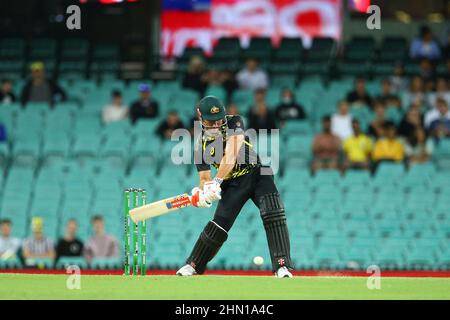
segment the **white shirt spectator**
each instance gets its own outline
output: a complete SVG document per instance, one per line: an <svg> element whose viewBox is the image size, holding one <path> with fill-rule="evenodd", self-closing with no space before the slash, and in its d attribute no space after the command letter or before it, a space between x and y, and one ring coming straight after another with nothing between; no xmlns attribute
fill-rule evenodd
<svg viewBox="0 0 450 320"><path fill-rule="evenodd" d="M425 128L427 128L428 129L433 121L441 118L442 117L438 109L436 108L434 108L426 113L425 115L424 122ZM446 113L445 118L450 119L450 110Z"/></svg>
<svg viewBox="0 0 450 320"><path fill-rule="evenodd" d="M448 106L449 104L450 106L450 91L445 91L447 92L433 92L429 93L427 97L427 101L429 106L435 106L436 104L436 100L439 98L446 100Z"/></svg>
<svg viewBox="0 0 450 320"><path fill-rule="evenodd" d="M123 105L118 106L116 105L108 105L103 108L102 113L102 119L105 124L112 123L110 122L120 121L126 119L128 116L128 110L127 106Z"/></svg>
<svg viewBox="0 0 450 320"><path fill-rule="evenodd" d="M0 237L0 260L3 259L7 259L16 255L17 252L21 245L21 243L20 239L16 238L9 236L11 237Z"/></svg>
<svg viewBox="0 0 450 320"><path fill-rule="evenodd" d="M332 133L339 137L342 141L352 136L353 136L352 121L352 116L348 114L344 115L340 114L334 114L331 119L331 129Z"/></svg>
<svg viewBox="0 0 450 320"><path fill-rule="evenodd" d="M261 89L266 89L268 86L268 77L265 71L258 69L252 72L247 69L242 69L236 76L238 84L241 89L248 89L252 90Z"/></svg>

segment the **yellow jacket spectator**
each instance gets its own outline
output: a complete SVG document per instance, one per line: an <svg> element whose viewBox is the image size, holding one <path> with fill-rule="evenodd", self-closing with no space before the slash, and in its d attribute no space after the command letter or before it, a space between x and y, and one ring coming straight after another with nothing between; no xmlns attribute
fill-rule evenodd
<svg viewBox="0 0 450 320"><path fill-rule="evenodd" d="M402 161L404 158L404 147L400 140L396 136L396 129L394 125L390 122L385 124L384 133L384 137L379 140L375 143L374 149L372 155L372 159L377 162L385 160L390 161Z"/></svg>
<svg viewBox="0 0 450 320"><path fill-rule="evenodd" d="M346 168L359 169L357 168L368 169L369 167L370 158L373 147L372 139L367 135L363 134L358 120L354 119L352 122L352 126L354 135L344 141L343 145L343 149L345 156L346 160L344 164Z"/></svg>

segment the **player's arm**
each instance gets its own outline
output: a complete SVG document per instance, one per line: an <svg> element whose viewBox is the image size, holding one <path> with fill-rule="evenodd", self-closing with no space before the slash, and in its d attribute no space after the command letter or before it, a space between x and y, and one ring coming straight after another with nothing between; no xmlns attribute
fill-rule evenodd
<svg viewBox="0 0 450 320"><path fill-rule="evenodd" d="M199 188L203 190L204 184L206 182L211 180L211 170L207 170L203 171L199 171Z"/></svg>
<svg viewBox="0 0 450 320"><path fill-rule="evenodd" d="M235 165L239 152L245 138L243 134L235 135L230 136L227 140L225 149L225 153L220 163L217 174L216 173L216 178L223 180L232 170Z"/></svg>

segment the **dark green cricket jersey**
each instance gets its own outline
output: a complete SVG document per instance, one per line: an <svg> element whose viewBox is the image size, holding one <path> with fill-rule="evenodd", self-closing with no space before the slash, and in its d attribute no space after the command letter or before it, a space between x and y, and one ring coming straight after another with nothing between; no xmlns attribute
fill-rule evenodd
<svg viewBox="0 0 450 320"><path fill-rule="evenodd" d="M196 142L194 152L195 152L194 157L197 169L197 171L203 171L210 170L211 164L214 168L218 169L225 151L226 142L220 137L217 139L203 135L202 134ZM244 143L239 151L236 163L232 170L224 180L235 178L246 174L252 171L253 168L261 165L260 160L252 145L248 136L245 136ZM226 115L227 123L227 137L235 135L245 134L245 130L243 121L241 117L237 115L236 116Z"/></svg>

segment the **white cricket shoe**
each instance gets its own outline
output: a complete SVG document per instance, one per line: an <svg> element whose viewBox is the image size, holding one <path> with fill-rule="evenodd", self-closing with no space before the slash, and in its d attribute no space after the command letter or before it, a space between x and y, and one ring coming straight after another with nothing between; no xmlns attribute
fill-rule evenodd
<svg viewBox="0 0 450 320"><path fill-rule="evenodd" d="M293 278L293 276L291 272L289 271L287 267L281 267L275 272L275 276L278 278Z"/></svg>
<svg viewBox="0 0 450 320"><path fill-rule="evenodd" d="M194 268L191 265L187 264L186 265L179 269L176 273L176 275L181 276L191 276L196 274L196 272Z"/></svg>

